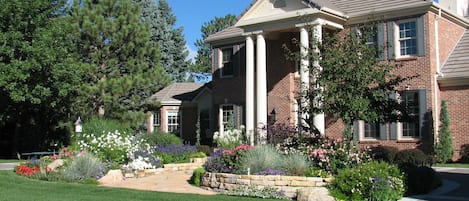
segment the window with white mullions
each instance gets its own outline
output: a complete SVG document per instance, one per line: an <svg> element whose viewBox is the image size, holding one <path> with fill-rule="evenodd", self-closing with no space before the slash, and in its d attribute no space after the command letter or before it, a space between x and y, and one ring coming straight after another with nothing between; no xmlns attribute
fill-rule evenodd
<svg viewBox="0 0 469 201"><path fill-rule="evenodd" d="M167 132L173 133L175 134L179 134L180 128L180 119L179 112L177 111L168 111L167 114Z"/></svg>
<svg viewBox="0 0 469 201"><path fill-rule="evenodd" d="M232 61L233 55L233 49L231 46L230 48L226 48L222 49L222 53L221 64L222 65L221 72L221 77L233 76L234 74L233 59Z"/></svg>
<svg viewBox="0 0 469 201"><path fill-rule="evenodd" d="M224 130L228 130L233 129L236 127L235 122L234 109L234 105L224 105L222 106L223 116L223 124Z"/></svg>
<svg viewBox="0 0 469 201"><path fill-rule="evenodd" d="M408 55L417 55L417 30L416 21L409 21L407 22L403 22L398 24L399 28L399 34L400 54L401 56Z"/></svg>
<svg viewBox="0 0 469 201"><path fill-rule="evenodd" d="M154 112L153 122L153 126L156 128L160 128L161 122L161 114L160 112L156 112L155 114Z"/></svg>
<svg viewBox="0 0 469 201"><path fill-rule="evenodd" d="M378 139L379 137L380 128L380 124L378 123L371 123L365 122L364 125L364 138L367 139Z"/></svg>

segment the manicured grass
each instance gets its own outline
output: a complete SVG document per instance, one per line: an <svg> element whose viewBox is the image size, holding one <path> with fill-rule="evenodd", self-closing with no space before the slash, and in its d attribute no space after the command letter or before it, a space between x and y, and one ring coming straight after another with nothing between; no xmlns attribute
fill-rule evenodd
<svg viewBox="0 0 469 201"><path fill-rule="evenodd" d="M0 163L17 163L24 162L22 160L12 159L0 159Z"/></svg>
<svg viewBox="0 0 469 201"><path fill-rule="evenodd" d="M432 166L434 167L447 167L462 168L469 168L469 163L448 163L444 164L436 164Z"/></svg>
<svg viewBox="0 0 469 201"><path fill-rule="evenodd" d="M37 201L121 201L119 200L126 201L130 200L133 201L156 201L208 201L212 200L223 201L249 201L258 200L269 201L269 199L259 199L239 197L220 195L205 195L183 194L167 193L113 188L90 185L66 183L59 183L42 181L30 179L17 175L11 171L0 171L0 201L9 201L13 200L18 201L28 201L32 200Z"/></svg>

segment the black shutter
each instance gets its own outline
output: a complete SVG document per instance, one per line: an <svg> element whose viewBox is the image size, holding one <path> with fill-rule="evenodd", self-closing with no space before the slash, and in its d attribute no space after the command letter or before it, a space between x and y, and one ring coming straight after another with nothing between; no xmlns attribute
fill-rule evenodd
<svg viewBox="0 0 469 201"><path fill-rule="evenodd" d="M428 122L426 117L425 117L427 113L427 109L426 90L424 89L418 91L419 111L419 116L420 136L423 138L427 138L430 131L429 126L429 120Z"/></svg>
<svg viewBox="0 0 469 201"><path fill-rule="evenodd" d="M385 41L385 37L384 28L385 24L384 23L380 23L378 24L377 37L377 44L378 56L379 60L385 60L385 50L386 46Z"/></svg>
<svg viewBox="0 0 469 201"><path fill-rule="evenodd" d="M354 121L353 124L353 133L352 131L353 139L354 141L358 141L359 139L359 123L358 121Z"/></svg>
<svg viewBox="0 0 469 201"><path fill-rule="evenodd" d="M388 59L395 59L394 42L394 21L393 23L392 21L387 23L387 29L388 29L387 33L388 39L387 37L388 46L387 51L388 49Z"/></svg>
<svg viewBox="0 0 469 201"><path fill-rule="evenodd" d="M397 124L396 122L392 122L391 124L390 133L390 139L393 140L397 140L397 134L398 130L397 128Z"/></svg>
<svg viewBox="0 0 469 201"><path fill-rule="evenodd" d="M233 76L235 77L239 75L240 63L240 46L238 45L234 45L233 48L232 60L233 70Z"/></svg>
<svg viewBox="0 0 469 201"><path fill-rule="evenodd" d="M213 69L214 71L213 76L215 77L219 77L220 73L219 58L219 53L220 49L219 48L215 48L211 51L213 51Z"/></svg>
<svg viewBox="0 0 469 201"><path fill-rule="evenodd" d="M379 139L382 140L387 140L387 129L386 124L380 124L379 129Z"/></svg>

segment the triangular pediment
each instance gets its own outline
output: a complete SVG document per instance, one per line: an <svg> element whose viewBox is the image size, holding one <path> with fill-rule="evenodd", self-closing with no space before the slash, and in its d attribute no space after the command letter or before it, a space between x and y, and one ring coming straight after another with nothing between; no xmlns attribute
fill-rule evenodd
<svg viewBox="0 0 469 201"><path fill-rule="evenodd" d="M271 20L280 20L283 18L291 18L292 16L296 16L303 11L308 11L310 12L316 9L310 7L301 0L257 0L241 17L238 21L237 26L243 26L258 23L260 23Z"/></svg>

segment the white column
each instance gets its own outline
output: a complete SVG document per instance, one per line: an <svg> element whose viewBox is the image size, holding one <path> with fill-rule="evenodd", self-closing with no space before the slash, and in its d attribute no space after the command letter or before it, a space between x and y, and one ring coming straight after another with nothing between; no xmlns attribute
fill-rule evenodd
<svg viewBox="0 0 469 201"><path fill-rule="evenodd" d="M248 138L251 145L254 145L254 128L255 123L254 116L254 44L251 36L247 36L246 39L246 130L247 138Z"/></svg>
<svg viewBox="0 0 469 201"><path fill-rule="evenodd" d="M148 115L147 118L147 132L150 133L154 132L154 123L153 125L154 119L154 114L150 112L148 112L147 115Z"/></svg>
<svg viewBox="0 0 469 201"><path fill-rule="evenodd" d="M257 37L257 75L256 79L257 83L257 106L256 104L257 112L257 123L259 139L259 143L265 144L267 139L267 134L266 130L261 128L267 125L267 78L266 73L267 75L266 68L266 45L264 37L261 33Z"/></svg>
<svg viewBox="0 0 469 201"><path fill-rule="evenodd" d="M221 104L219 107L219 116L218 114L219 122L219 135L221 138L224 134L224 130L223 117L223 107Z"/></svg>
<svg viewBox="0 0 469 201"><path fill-rule="evenodd" d="M325 115L322 111L322 113L314 114L313 123L314 125L318 130L321 136L325 136ZM315 40L316 43L322 43L322 25L318 24L319 25L314 25L313 30L313 36ZM314 61L313 66L316 70L316 72L320 72L322 69L321 65L320 67L319 59L321 58L317 57L319 58ZM318 99L316 99L314 104L316 104L321 107L322 103L320 99L322 97L315 97ZM314 90L324 90L322 86L317 85ZM320 54L320 51L318 47L314 48L315 53ZM316 79L316 77L313 78Z"/></svg>
<svg viewBox="0 0 469 201"><path fill-rule="evenodd" d="M308 108L310 105L309 101L308 96L306 96L309 90L309 86L310 84L309 79L310 75L309 70L309 60L308 56L309 44L309 36L308 31L305 27L301 27L300 30L300 57L301 55L300 64L300 82L301 80L300 86L301 98L299 103L301 107L300 108L304 111L301 111L301 117L300 121L302 126L308 126L305 120L309 118L309 113L305 112L305 108Z"/></svg>

